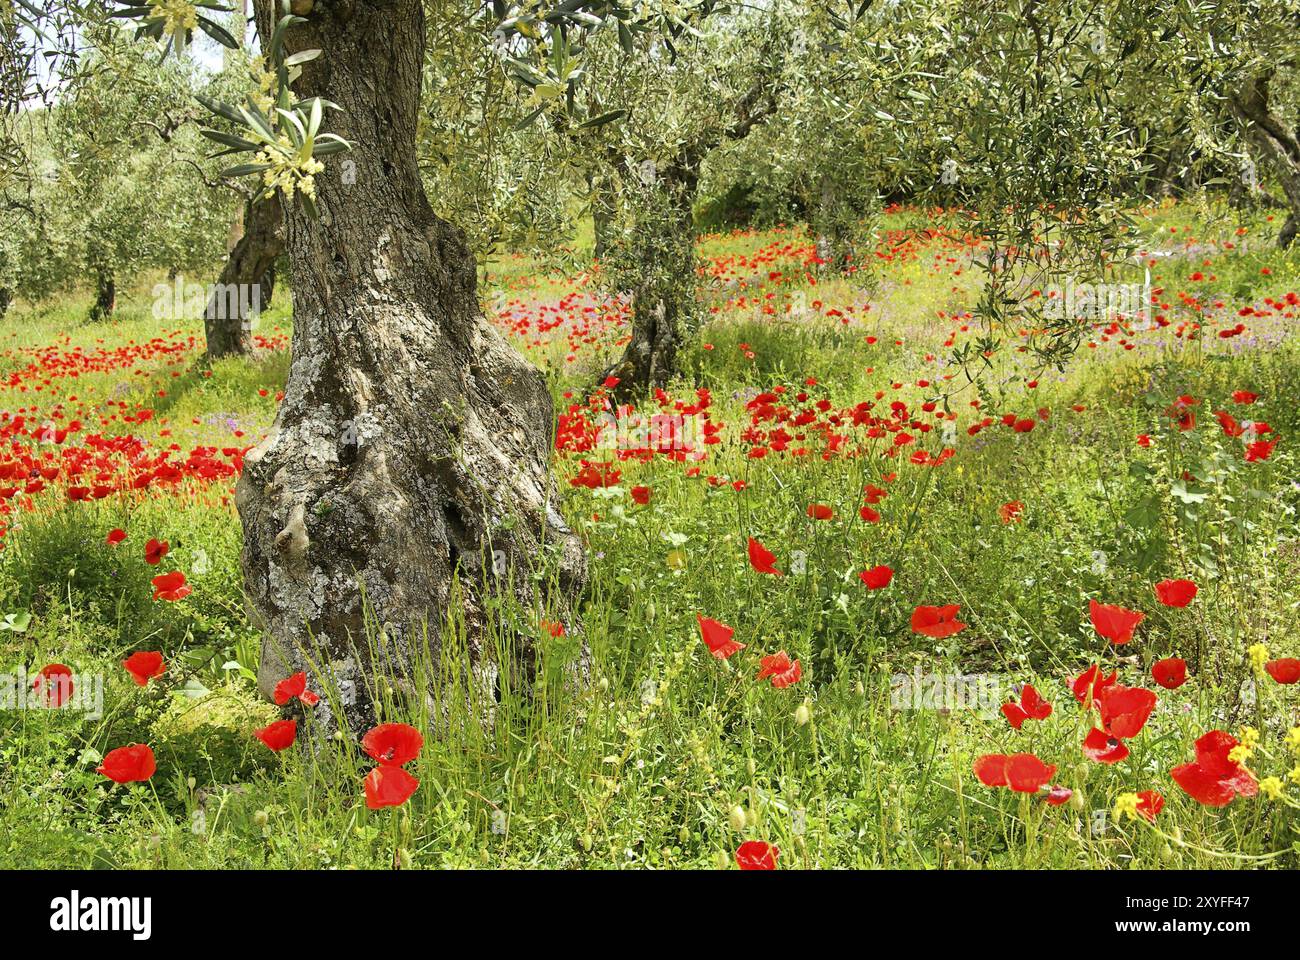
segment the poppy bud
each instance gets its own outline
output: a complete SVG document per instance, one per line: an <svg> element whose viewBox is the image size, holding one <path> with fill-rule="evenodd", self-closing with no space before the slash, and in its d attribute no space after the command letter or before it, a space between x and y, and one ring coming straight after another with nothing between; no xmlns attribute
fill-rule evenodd
<svg viewBox="0 0 1300 960"><path fill-rule="evenodd" d="M1076 810L1083 810L1085 807L1085 799L1081 790L1075 789L1071 795L1069 801Z"/></svg>
<svg viewBox="0 0 1300 960"><path fill-rule="evenodd" d="M680 843L685 844L689 842L691 834L688 828L684 825L679 829L678 838Z"/></svg>
<svg viewBox="0 0 1300 960"><path fill-rule="evenodd" d="M585 833L580 840L580 845L584 852L590 852L593 845L593 839L591 833Z"/></svg>
<svg viewBox="0 0 1300 960"><path fill-rule="evenodd" d="M413 861L411 851L404 847L398 849L398 860L402 869L412 869Z"/></svg>
<svg viewBox="0 0 1300 960"><path fill-rule="evenodd" d="M747 817L745 809L739 805L734 805L729 812L729 822L732 829L737 832L743 831L747 822Z"/></svg>
<svg viewBox="0 0 1300 960"><path fill-rule="evenodd" d="M751 778L755 775L756 771L756 763L752 758L747 761L747 769L748 773Z"/></svg>
<svg viewBox="0 0 1300 960"><path fill-rule="evenodd" d="M196 786L197 781L195 777L192 776L187 778L187 787L192 791Z"/></svg>
<svg viewBox="0 0 1300 960"><path fill-rule="evenodd" d="M811 721L812 715L810 706L806 702L799 705L796 709L794 716L796 724L800 726L806 725Z"/></svg>
<svg viewBox="0 0 1300 960"><path fill-rule="evenodd" d="M608 678L602 677L599 681L598 686L599 690L603 693L608 691L610 685Z"/></svg>
<svg viewBox="0 0 1300 960"><path fill-rule="evenodd" d="M756 808L751 808L746 811L746 824L751 827L757 827L759 820L758 812Z"/></svg>
<svg viewBox="0 0 1300 960"><path fill-rule="evenodd" d="M253 813L253 819L255 824L260 827L265 827L269 820L269 815L266 810L259 809Z"/></svg>
<svg viewBox="0 0 1300 960"><path fill-rule="evenodd" d="M861 679L855 680L854 689L855 694L860 696L865 695L865 687Z"/></svg>

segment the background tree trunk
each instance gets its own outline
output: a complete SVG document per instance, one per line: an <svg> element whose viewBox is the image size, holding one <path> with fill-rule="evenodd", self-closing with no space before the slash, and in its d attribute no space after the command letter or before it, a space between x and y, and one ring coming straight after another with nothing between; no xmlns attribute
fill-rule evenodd
<svg viewBox="0 0 1300 960"><path fill-rule="evenodd" d="M614 202L612 189L607 175L599 173L588 174L588 189L592 196L593 240L593 259L600 261L605 259L609 250L610 234L613 224L613 216Z"/></svg>
<svg viewBox="0 0 1300 960"><path fill-rule="evenodd" d="M480 315L474 258L461 231L435 216L424 193L417 166L416 135L426 32L421 0L340 0L316 4L308 22L288 31L287 53L318 46L324 55L305 66L294 93L329 98L343 109L328 114L327 128L354 142L355 183L342 184L337 162L316 178L320 221L311 220L299 203L285 205L286 244L293 276L294 320L292 363L283 402L268 437L248 455L236 495L245 538L242 562L248 595L267 632L258 682L264 692L293 670L311 669L302 651L309 649L356 698L336 706L354 731L374 722L376 690L387 684L418 698L429 691L413 689L412 663L426 652L436 665L446 640L444 619L454 603L464 627L465 677L486 693L496 692L503 676L526 686L535 672L540 620L561 621L571 636L570 604L586 579L584 551L556 509L548 465L552 445L553 407L541 372L522 359ZM260 34L268 37L275 0L256 0ZM494 635L513 641L511 662L494 662ZM332 720L323 700L316 716L328 730ZM586 671L585 643L570 667ZM530 574L544 565L549 575L535 581ZM489 594L503 602L489 611Z"/></svg>
<svg viewBox="0 0 1300 960"><path fill-rule="evenodd" d="M9 288L0 287L0 319L3 319L13 299L12 292Z"/></svg>
<svg viewBox="0 0 1300 960"><path fill-rule="evenodd" d="M610 392L617 403L633 403L643 398L653 389L666 387L677 371L677 354L691 321L696 293L696 265L693 205L699 184L696 168L680 162L666 170L660 183L666 207L637 225L637 256L642 268L640 280L632 292L633 332L622 356L603 372L603 379L613 376L619 381Z"/></svg>
<svg viewBox="0 0 1300 960"><path fill-rule="evenodd" d="M96 286L95 300L90 309L88 319L92 322L97 322L111 318L116 306L116 296L115 277L111 267L101 265L95 268Z"/></svg>
<svg viewBox="0 0 1300 960"><path fill-rule="evenodd" d="M283 253L283 209L278 193L244 209L243 231L230 252L207 303L204 319L208 359L234 355L248 355L254 346L252 334L257 312L269 306L274 288L276 259Z"/></svg>
<svg viewBox="0 0 1300 960"><path fill-rule="evenodd" d="M1291 127L1271 111L1269 89L1272 74L1270 70L1253 77L1232 99L1232 107L1237 116L1246 126L1246 136L1261 157L1274 172L1282 188L1290 213L1279 234L1278 246L1287 249L1296 237L1296 224L1300 214L1300 143Z"/></svg>

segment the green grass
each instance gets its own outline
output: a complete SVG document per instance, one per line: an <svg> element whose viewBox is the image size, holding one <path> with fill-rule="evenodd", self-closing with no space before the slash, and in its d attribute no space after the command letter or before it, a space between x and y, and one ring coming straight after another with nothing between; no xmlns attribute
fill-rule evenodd
<svg viewBox="0 0 1300 960"><path fill-rule="evenodd" d="M563 510L588 547L591 572L580 615L593 655L591 686L575 691L553 675L530 702L507 690L488 728L457 679L455 642L423 670L446 686L447 711L411 768L422 787L399 811L366 811L360 782L368 768L355 743L333 740L323 751L270 754L250 734L278 713L254 694L258 634L244 613L238 569L239 525L228 486L87 505L44 499L11 525L0 563L0 612L32 612L26 632L0 632L3 667L61 662L105 677L103 717L34 709L0 712L0 865L205 868L436 867L726 867L740 841L759 838L780 847L780 867L947 867L1172 868L1300 865L1296 782L1278 800L1239 797L1223 810L1200 807L1168 778L1205 730L1256 727L1262 738L1251 769L1284 778L1297 763L1282 739L1297 724L1298 688L1260 680L1246 699L1250 646L1265 643L1273 657L1300 656L1296 455L1300 353L1292 320L1247 345L1210 336L1179 351L1084 347L1067 371L1038 376L1009 349L990 375L1004 390L1000 413L1051 410L1029 435L995 426L968 437L973 391L958 395L957 455L941 468L912 467L904 457L750 459L739 440L750 395L782 384L845 407L882 395L919 405L954 323L936 316L971 309L979 273L933 267L929 251L851 279L822 277L814 289L787 258L755 269L749 287L705 293L715 313L684 356L691 378L673 396L708 386L726 435L694 476L668 459L623 463L619 486L597 492L569 485L578 458L556 455ZM123 399L158 411L139 431L152 443L248 445L270 425L288 354L200 367L192 351L140 364ZM1215 253L1161 258L1153 271L1175 317L1187 314L1172 293L1206 283L1227 297L1222 315L1300 287L1296 260L1270 248L1267 219L1179 207L1150 210L1140 218L1152 248L1169 249L1169 226L1215 241ZM1122 764L1087 761L1078 747L1091 725L1065 684L1095 661L1160 694L1160 705ZM82 300L73 297L13 315L0 326L0 354L9 348L138 343L191 323L160 323L137 300L113 324L81 325ZM1001 699L1029 681L1056 706L1050 719L1013 732L997 711L893 709L892 685L918 668L925 674L989 676ZM102 538L114 526L169 540L184 570L204 551L193 594L177 605L152 603L139 553L113 553ZM976 755L1034 751L1074 795L1062 806L978 784L970 770ZM1261 395L1249 412L1283 438L1269 462L1248 464L1212 417L1238 388ZM565 364L562 341L533 354L550 371L559 408L578 401L611 350L607 344ZM116 787L93 771L102 752L136 740L153 745L160 769L148 785ZM1147 612L1135 643L1116 649L1093 633L1086 610L1091 597ZM915 604L961 604L962 633L935 641L908 629ZM709 657L698 636L697 612L730 624L747 648L725 663ZM799 230L706 239L702 255L752 254L767 243L803 243ZM1119 794L1157 788L1168 801L1154 825L1110 816ZM780 650L802 661L804 679L785 690L754 681L759 656ZM873 303L865 323L783 312L796 293L828 304ZM117 664L134 649L162 649L170 671L143 690ZM1174 692L1153 688L1150 662L1173 653L1188 659L1194 678ZM1202 587L1189 609L1159 607L1150 584L1185 575ZM514 259L493 278L540 300L561 295ZM96 372L50 388L88 398L112 396L123 376ZM748 535L772 548L786 577L758 576L744 561ZM1177 432L1165 411L1183 393L1200 398L1197 430ZM857 519L864 484L888 487L878 525ZM758 286L782 308L771 314L724 305ZM867 592L856 573L881 562L896 570L888 589ZM429 728L431 719L394 704L387 718ZM637 483L653 488L649 506L635 506L626 492ZM1020 523L1001 523L999 506L1023 502ZM262 323L289 329L284 299ZM809 502L831 505L833 521L808 519ZM543 655L560 663L571 651L557 641ZM919 439L937 453L937 430ZM768 269L802 279L768 281ZM920 222L902 213L888 227Z"/></svg>

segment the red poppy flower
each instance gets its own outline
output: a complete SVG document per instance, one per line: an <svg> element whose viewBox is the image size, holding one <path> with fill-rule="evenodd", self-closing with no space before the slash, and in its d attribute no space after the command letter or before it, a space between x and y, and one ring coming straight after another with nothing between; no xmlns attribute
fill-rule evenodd
<svg viewBox="0 0 1300 960"><path fill-rule="evenodd" d="M1160 603L1166 606L1181 608L1186 607L1198 593L1198 587L1193 581L1185 579L1177 579L1173 580L1164 580L1154 585L1155 592Z"/></svg>
<svg viewBox="0 0 1300 960"><path fill-rule="evenodd" d="M1126 644L1132 640L1135 628L1145 619L1145 613L1126 609L1117 605L1103 604L1093 599L1090 603L1090 616L1092 624L1099 635L1117 644Z"/></svg>
<svg viewBox="0 0 1300 960"><path fill-rule="evenodd" d="M406 724L398 723L385 723L372 729L362 738L362 746L367 755L385 765L401 766L417 757L423 745L423 737L417 729Z"/></svg>
<svg viewBox="0 0 1300 960"><path fill-rule="evenodd" d="M1273 679L1280 684L1294 684L1300 680L1300 659L1292 658L1269 660L1263 667Z"/></svg>
<svg viewBox="0 0 1300 960"><path fill-rule="evenodd" d="M1051 785L1043 796L1042 799L1050 805L1059 806L1069 801L1073 794L1072 790L1066 787L1058 785Z"/></svg>
<svg viewBox="0 0 1300 960"><path fill-rule="evenodd" d="M184 574L178 570L173 572L154 577L151 581L154 587L153 598L156 602L159 598L169 601L178 601L192 593L192 588L188 585Z"/></svg>
<svg viewBox="0 0 1300 960"><path fill-rule="evenodd" d="M1129 739L1139 734L1157 703L1157 695L1148 689L1115 684L1101 691L1097 698L1103 728L1112 736L1121 739Z"/></svg>
<svg viewBox="0 0 1300 960"><path fill-rule="evenodd" d="M1052 704L1041 697L1032 685L1026 684L1022 690L1020 703L1009 702L1002 705L1001 709L1014 729L1019 730L1026 719L1043 720L1052 714Z"/></svg>
<svg viewBox="0 0 1300 960"><path fill-rule="evenodd" d="M1010 524L1019 522L1020 516L1024 509L1024 504L1020 501L1010 501L1000 506L998 512L1000 520L1004 524Z"/></svg>
<svg viewBox="0 0 1300 960"><path fill-rule="evenodd" d="M771 676L772 687L780 689L798 683L802 676L800 662L796 659L792 661L785 650L775 654L763 657L760 662L760 671L756 678L757 682Z"/></svg>
<svg viewBox="0 0 1300 960"><path fill-rule="evenodd" d="M973 764L973 771L978 780L984 785L990 787L998 787L1007 786L1007 766L1009 759L1008 755L1002 754L990 754L977 757Z"/></svg>
<svg viewBox="0 0 1300 960"><path fill-rule="evenodd" d="M1248 462L1261 462L1269 459L1273 450L1277 444L1277 440L1269 441L1260 440L1248 444L1246 448L1245 459Z"/></svg>
<svg viewBox="0 0 1300 960"><path fill-rule="evenodd" d="M778 848L762 841L752 840L744 843L736 850L735 857L737 864L741 870L775 870L779 852Z"/></svg>
<svg viewBox="0 0 1300 960"><path fill-rule="evenodd" d="M1091 706L1106 688L1116 683L1117 672L1112 672L1109 677L1104 677L1099 665L1093 665L1077 677L1072 684L1072 691L1077 701L1086 707Z"/></svg>
<svg viewBox="0 0 1300 960"><path fill-rule="evenodd" d="M713 657L724 660L745 647L745 645L731 639L735 629L718 621L697 614L702 639Z"/></svg>
<svg viewBox="0 0 1300 960"><path fill-rule="evenodd" d="M169 551L169 544L165 541L160 541L154 538L150 538L147 543L145 549L145 559L148 564L156 566Z"/></svg>
<svg viewBox="0 0 1300 960"><path fill-rule="evenodd" d="M651 497L651 488L645 486L639 485L631 488L630 494L634 502L642 506L647 505Z"/></svg>
<svg viewBox="0 0 1300 960"><path fill-rule="evenodd" d="M367 807L372 810L404 804L414 793L419 785L419 780L399 766L383 764L371 770L364 780L364 787Z"/></svg>
<svg viewBox="0 0 1300 960"><path fill-rule="evenodd" d="M955 619L961 606L953 604L942 606L930 606L920 605L916 607L911 619L912 631L936 639L952 636L963 629L968 625Z"/></svg>
<svg viewBox="0 0 1300 960"><path fill-rule="evenodd" d="M1140 815L1153 822L1164 806L1164 798L1160 793L1154 790L1146 790L1138 793L1139 802L1136 809Z"/></svg>
<svg viewBox="0 0 1300 960"><path fill-rule="evenodd" d="M782 571L775 567L776 556L769 551L759 542L751 536L748 540L748 555L750 564L755 571L764 574L783 575Z"/></svg>
<svg viewBox="0 0 1300 960"><path fill-rule="evenodd" d="M162 653L154 651L138 651L122 662L122 665L132 677L136 684L142 687L146 686L151 678L161 676L165 671Z"/></svg>
<svg viewBox="0 0 1300 960"><path fill-rule="evenodd" d="M860 572L859 577L869 590L875 590L887 587L892 580L893 571L888 565L879 565L868 570Z"/></svg>
<svg viewBox="0 0 1300 960"><path fill-rule="evenodd" d="M59 708L69 701L74 691L73 672L69 666L59 663L54 663L44 666L33 680L32 687L37 694L43 694L44 704L47 708Z"/></svg>
<svg viewBox="0 0 1300 960"><path fill-rule="evenodd" d="M106 538L106 543L110 546L115 546L125 540L127 535L125 531L119 528L115 528L109 532Z"/></svg>
<svg viewBox="0 0 1300 960"><path fill-rule="evenodd" d="M282 706L287 704L292 699L297 698L308 707L315 706L319 701L319 696L307 689L307 678L305 672L300 671L278 682L273 690L273 699L276 704Z"/></svg>
<svg viewBox="0 0 1300 960"><path fill-rule="evenodd" d="M861 519L869 523L878 523L881 517L880 513L869 506L864 505L859 512Z"/></svg>
<svg viewBox="0 0 1300 960"><path fill-rule="evenodd" d="M1020 753L1015 755L992 754L979 757L974 761L973 770L976 776L984 785L992 787L1006 786L1017 792L1030 793L1038 792L1049 781L1058 768L1054 765L1046 765L1032 753Z"/></svg>
<svg viewBox="0 0 1300 960"><path fill-rule="evenodd" d="M105 755L97 771L116 783L125 783L149 780L156 771L155 757L150 747L142 744L116 748Z"/></svg>
<svg viewBox="0 0 1300 960"><path fill-rule="evenodd" d="M254 735L266 745L271 751L278 752L285 749L293 744L296 738L296 721L292 719L282 719L273 722L265 727L254 731Z"/></svg>
<svg viewBox="0 0 1300 960"><path fill-rule="evenodd" d="M832 508L824 504L810 503L806 510L807 516L813 519L823 521L832 519L834 515Z"/></svg>
<svg viewBox="0 0 1300 960"><path fill-rule="evenodd" d="M1152 676L1159 685L1168 689L1175 689L1182 685L1187 680L1187 667L1185 659L1174 657L1158 660L1152 666Z"/></svg>
<svg viewBox="0 0 1300 960"><path fill-rule="evenodd" d="M1092 728L1083 742L1082 749L1085 756L1097 762L1109 764L1116 763L1126 758L1129 754L1129 750L1122 740L1109 735L1102 729Z"/></svg>
<svg viewBox="0 0 1300 960"><path fill-rule="evenodd" d="M1212 729L1195 742L1196 758L1194 762L1178 766L1171 770L1171 776L1186 793L1203 805L1215 807L1227 806L1237 794L1248 797L1258 794L1258 786L1251 773L1244 767L1228 758L1228 754L1239 743L1235 737L1223 731Z"/></svg>
<svg viewBox="0 0 1300 960"><path fill-rule="evenodd" d="M1232 398L1235 403L1242 404L1252 404L1258 399L1258 395L1252 392L1244 390L1239 390L1232 393Z"/></svg>

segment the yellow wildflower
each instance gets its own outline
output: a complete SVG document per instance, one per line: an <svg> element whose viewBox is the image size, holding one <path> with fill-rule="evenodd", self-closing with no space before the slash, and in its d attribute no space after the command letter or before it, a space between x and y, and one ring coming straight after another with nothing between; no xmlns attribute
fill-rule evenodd
<svg viewBox="0 0 1300 960"><path fill-rule="evenodd" d="M1284 739L1284 744L1290 749L1295 752L1300 753L1300 725L1290 730Z"/></svg>
<svg viewBox="0 0 1300 960"><path fill-rule="evenodd" d="M1113 811L1113 818L1118 821L1125 816L1131 819L1138 819L1138 805L1140 801L1137 793L1123 793L1117 797Z"/></svg>
<svg viewBox="0 0 1300 960"><path fill-rule="evenodd" d="M1261 677L1265 675L1264 665L1269 659L1269 653L1267 647L1262 643L1257 643L1248 648L1248 655L1253 670Z"/></svg>
<svg viewBox="0 0 1300 960"><path fill-rule="evenodd" d="M1259 783L1259 788L1268 799L1275 800L1279 798L1283 792L1284 786L1280 778L1273 776L1262 779Z"/></svg>

